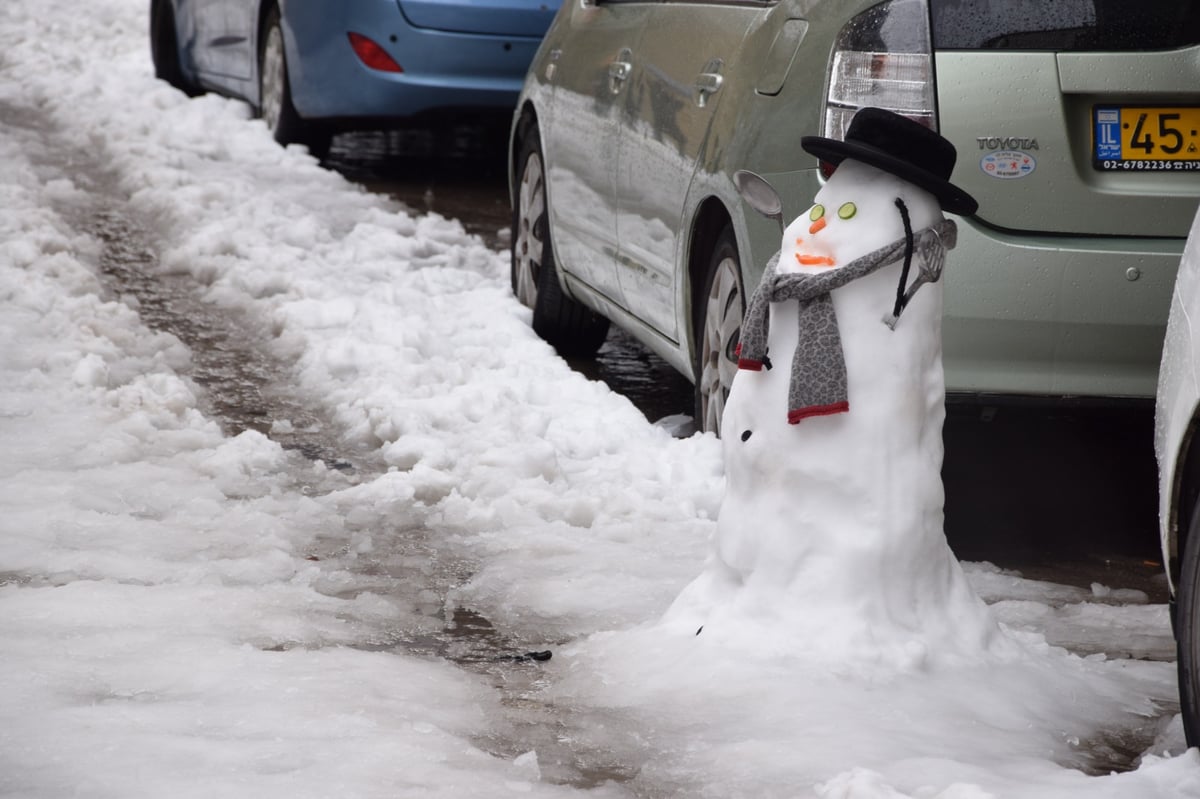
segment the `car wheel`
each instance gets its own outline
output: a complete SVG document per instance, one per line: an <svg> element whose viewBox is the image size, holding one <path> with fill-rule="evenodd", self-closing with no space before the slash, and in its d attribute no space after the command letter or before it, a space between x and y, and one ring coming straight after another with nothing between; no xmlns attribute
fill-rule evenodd
<svg viewBox="0 0 1200 799"><path fill-rule="evenodd" d="M590 357L595 355L607 336L609 320L593 312L564 293L557 274L553 249L549 234L549 200L546 188L544 160L536 125L531 125L521 139L517 174L519 178L514 190L513 205L511 276L512 290L521 303L533 310L533 330L563 355L570 357Z"/></svg>
<svg viewBox="0 0 1200 799"><path fill-rule="evenodd" d="M190 96L200 95L200 89L185 77L181 64L173 8L168 0L155 0L150 7L150 34L151 54L156 77Z"/></svg>
<svg viewBox="0 0 1200 799"><path fill-rule="evenodd" d="M697 426L702 431L720 434L720 424L728 394L737 369L736 351L745 310L739 255L732 227L727 225L718 237L710 258L702 304L697 324L696 415Z"/></svg>
<svg viewBox="0 0 1200 799"><path fill-rule="evenodd" d="M1186 738L1189 746L1200 746L1200 505L1193 507L1189 533L1182 559L1176 613L1177 660L1181 711Z"/></svg>
<svg viewBox="0 0 1200 799"><path fill-rule="evenodd" d="M297 143L306 145L314 156L321 159L327 155L332 137L330 133L304 121L297 112L292 102L282 28L278 8L274 7L268 11L264 21L259 57L260 102L258 112L277 141L282 144Z"/></svg>

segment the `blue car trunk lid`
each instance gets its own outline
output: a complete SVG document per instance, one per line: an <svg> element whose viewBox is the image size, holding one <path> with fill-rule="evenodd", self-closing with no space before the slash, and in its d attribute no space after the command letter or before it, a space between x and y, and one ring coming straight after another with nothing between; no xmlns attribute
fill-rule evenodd
<svg viewBox="0 0 1200 799"><path fill-rule="evenodd" d="M444 31L474 34L493 34L499 36L522 36L539 37L545 34L559 6L559 0L397 0L401 12L413 26Z"/></svg>

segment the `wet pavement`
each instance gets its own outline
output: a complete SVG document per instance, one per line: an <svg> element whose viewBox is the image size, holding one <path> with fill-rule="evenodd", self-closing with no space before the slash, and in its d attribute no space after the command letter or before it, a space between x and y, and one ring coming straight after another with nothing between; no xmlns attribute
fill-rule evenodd
<svg viewBox="0 0 1200 799"><path fill-rule="evenodd" d="M1094 582L1110 587L1135 588L1146 592L1152 602L1166 602L1168 594L1157 537L1157 468L1153 448L1153 409L1149 405L1116 407L1047 407L970 403L949 404L944 436L946 452L943 473L946 496L946 534L959 557L968 560L984 560L1021 571L1026 577L1088 587Z"/></svg>
<svg viewBox="0 0 1200 799"><path fill-rule="evenodd" d="M468 233L479 235L492 249L508 249L511 217L505 161L507 131L499 122L489 124L453 126L438 130L421 129L348 133L335 137L325 166L373 191L390 196L415 213L434 213L461 221Z"/></svg>

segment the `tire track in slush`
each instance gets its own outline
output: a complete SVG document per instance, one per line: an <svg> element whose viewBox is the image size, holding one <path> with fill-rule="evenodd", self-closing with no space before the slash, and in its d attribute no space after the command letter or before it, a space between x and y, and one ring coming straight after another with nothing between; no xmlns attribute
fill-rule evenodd
<svg viewBox="0 0 1200 799"><path fill-rule="evenodd" d="M272 337L265 323L238 309L220 307L203 299L203 286L189 275L169 274L160 269L155 233L119 189L117 179L103 167L101 154L72 150L41 111L0 103L0 127L20 138L44 182L61 177L80 191L56 202L54 210L76 230L99 244L96 267L109 298L132 305L147 328L174 336L191 351L190 367L180 372L199 386L198 405L230 437L252 429L279 443L289 453L288 481L300 494L319 495L371 481L388 468L373 450L348 444L338 426L318 404L296 392L290 366L266 346ZM612 713L563 707L537 698L547 678L538 663L551 655L506 635L476 610L447 603L448 592L471 577L472 565L445 543L454 533L426 526L420 507L402 512L348 514L344 528L323 539L309 558L334 571L349 571L362 579L349 592L330 594L347 598L366 591L389 591L433 618L428 628L386 631L359 648L444 660L487 679L499 694L504 716L472 738L479 749L509 760L536 751L542 780L582 789L622 783L633 797L675 796L679 790L650 786L636 778L648 756L632 737L612 733L631 726ZM368 527L376 549L367 555L349 552L348 535ZM314 461L322 461L328 469L312 469Z"/></svg>
<svg viewBox="0 0 1200 799"><path fill-rule="evenodd" d="M311 558L367 575L412 597L431 590L439 599L429 604L442 611L443 627L432 634L419 631L393 633L392 640L363 648L441 658L490 679L509 715L497 729L480 735L475 744L507 760L535 750L544 778L582 788L631 780L639 769L626 764L639 759L633 751L617 759L607 748L583 743L594 738L589 729L605 729L621 723L591 714L584 720L571 711L534 698L543 679L537 664L552 656L549 650L532 651L498 631L485 616L469 608L446 606L447 592L470 577L471 567L438 546L439 532L411 519L388 531L375 525L396 525L397 520L386 516L371 520L379 554L348 559L344 541L332 541L333 551ZM289 391L288 368L277 358L254 344L265 332L240 313L204 302L193 279L156 271L157 256L144 229L130 216L128 208L105 197L97 202L84 228L103 243L99 265L112 291L136 298L139 314L150 328L174 335L191 350L193 363L189 376L205 389L201 403L230 436L254 429L309 461L321 460L351 483L371 480L387 469L371 452L357 451L347 455L337 427L322 413ZM300 490L308 493L345 487L342 479L329 486L308 482L314 472L300 464L292 472Z"/></svg>

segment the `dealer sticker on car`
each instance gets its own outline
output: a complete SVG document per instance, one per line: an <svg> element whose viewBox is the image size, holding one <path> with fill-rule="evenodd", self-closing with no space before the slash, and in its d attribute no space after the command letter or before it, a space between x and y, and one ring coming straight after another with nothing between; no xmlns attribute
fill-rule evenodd
<svg viewBox="0 0 1200 799"><path fill-rule="evenodd" d="M986 154L981 160L980 165L984 173L992 177L1002 179L1017 179L1026 177L1036 169L1036 161L1031 154L1021 151L1011 151L1003 150Z"/></svg>

